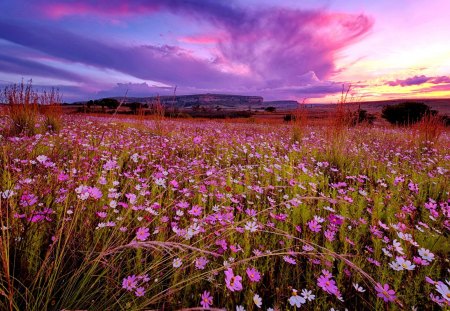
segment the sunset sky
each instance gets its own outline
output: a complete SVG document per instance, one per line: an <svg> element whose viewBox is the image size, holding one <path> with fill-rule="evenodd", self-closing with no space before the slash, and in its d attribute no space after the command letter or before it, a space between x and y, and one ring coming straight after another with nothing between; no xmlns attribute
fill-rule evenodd
<svg viewBox="0 0 450 311"><path fill-rule="evenodd" d="M419 0L235 0L157 0L101 1L1 0L0 5L0 84L9 84L32 78L35 87L57 86L67 102L111 96L123 96L128 88L128 96L148 96L172 94L176 85L176 94L221 93L260 95L267 100L282 99L306 100L311 103L335 103L343 85L351 84L354 96L366 100L401 98L450 97L450 0L423 1Z"/></svg>

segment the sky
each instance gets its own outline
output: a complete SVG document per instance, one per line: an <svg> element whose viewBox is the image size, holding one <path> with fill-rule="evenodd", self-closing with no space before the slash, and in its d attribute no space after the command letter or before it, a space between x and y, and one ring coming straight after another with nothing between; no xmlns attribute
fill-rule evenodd
<svg viewBox="0 0 450 311"><path fill-rule="evenodd" d="M49 0L0 0L0 86L32 79L35 88L58 87L66 102L125 95L130 97L178 94L220 93L264 96L265 100L296 100L311 103L335 103L343 90L349 87L352 98L361 101L408 98L450 97L450 18L450 0L394 0L201 0L100 0L96 1L82 0L59 1Z"/></svg>

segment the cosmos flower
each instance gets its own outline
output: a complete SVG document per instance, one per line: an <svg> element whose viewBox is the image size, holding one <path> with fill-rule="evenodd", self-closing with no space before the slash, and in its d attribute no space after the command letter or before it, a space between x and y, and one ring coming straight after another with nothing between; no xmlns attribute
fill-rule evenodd
<svg viewBox="0 0 450 311"><path fill-rule="evenodd" d="M386 302L390 302L395 301L396 298L394 290L390 289L388 284L381 285L380 283L376 283L375 289L377 293L377 297L381 298Z"/></svg>
<svg viewBox="0 0 450 311"><path fill-rule="evenodd" d="M132 275L123 279L122 284L122 288L123 288L129 291L133 290L137 285L137 279L136 275Z"/></svg>
<svg viewBox="0 0 450 311"><path fill-rule="evenodd" d="M137 229L136 234L136 239L142 241L144 241L150 236L149 229L144 227L141 227Z"/></svg>
<svg viewBox="0 0 450 311"><path fill-rule="evenodd" d="M429 262L432 262L434 259L435 255L429 250L424 248L420 248L418 252L419 254L422 258L423 259Z"/></svg>
<svg viewBox="0 0 450 311"><path fill-rule="evenodd" d="M235 291L239 291L243 288L241 283L242 279L242 277L238 275L235 276L233 271L232 268L228 268L228 269L224 271L225 275L225 280L226 286L229 290L233 292Z"/></svg>
<svg viewBox="0 0 450 311"><path fill-rule="evenodd" d="M261 278L261 276L259 272L254 268L247 268L246 271L246 273L248 277L251 282L259 282Z"/></svg>
<svg viewBox="0 0 450 311"><path fill-rule="evenodd" d="M213 303L213 298L210 293L210 292L205 290L201 296L201 301L200 303L203 308L209 308Z"/></svg>
<svg viewBox="0 0 450 311"><path fill-rule="evenodd" d="M306 299L303 297L298 295L298 293L296 289L292 289L292 295L288 300L291 306L295 306L298 308L300 308L302 304L306 303Z"/></svg>
<svg viewBox="0 0 450 311"><path fill-rule="evenodd" d="M261 308L262 304L262 301L261 297L257 294L256 293L253 297L253 300L254 304L258 307L256 308Z"/></svg>

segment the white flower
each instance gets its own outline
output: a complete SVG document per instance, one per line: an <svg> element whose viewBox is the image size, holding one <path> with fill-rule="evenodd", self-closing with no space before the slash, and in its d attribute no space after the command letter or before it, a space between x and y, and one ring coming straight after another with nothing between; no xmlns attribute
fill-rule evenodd
<svg viewBox="0 0 450 311"><path fill-rule="evenodd" d="M261 308L262 302L262 301L261 297L257 294L256 293L253 297L253 301L258 308Z"/></svg>
<svg viewBox="0 0 450 311"><path fill-rule="evenodd" d="M176 257L173 261L173 266L174 268L178 268L182 265L182 261L181 259L177 257L177 259Z"/></svg>
<svg viewBox="0 0 450 311"><path fill-rule="evenodd" d="M7 199L11 197L15 194L15 192L11 190L5 190L5 191L1 193L2 198Z"/></svg>
<svg viewBox="0 0 450 311"><path fill-rule="evenodd" d="M414 270L415 266L415 265L410 262L412 261L406 260L402 257L396 257L396 261L394 261L389 264L391 267L393 269L397 271L406 270Z"/></svg>
<svg viewBox="0 0 450 311"><path fill-rule="evenodd" d="M403 269L401 265L396 261L392 261L394 262L389 263L389 265L393 270L398 271L402 271Z"/></svg>
<svg viewBox="0 0 450 311"><path fill-rule="evenodd" d="M245 227L244 225L245 230L252 232L256 232L258 228L258 227L257 223L254 221L248 221L245 225Z"/></svg>
<svg viewBox="0 0 450 311"><path fill-rule="evenodd" d="M429 250L424 248L420 248L418 252L422 259L427 260L429 262L433 261L434 259L434 254Z"/></svg>
<svg viewBox="0 0 450 311"><path fill-rule="evenodd" d="M289 299L289 302L291 306L295 306L294 305L299 308L300 306L306 302L305 298L302 297L297 295L297 290L294 289L292 290L293 294Z"/></svg>
<svg viewBox="0 0 450 311"><path fill-rule="evenodd" d="M357 291L362 293L366 291L364 288L357 283L353 283L353 286L356 290Z"/></svg>
<svg viewBox="0 0 450 311"><path fill-rule="evenodd" d="M236 311L245 311L245 308L243 306L239 305L237 306L236 307Z"/></svg>
<svg viewBox="0 0 450 311"><path fill-rule="evenodd" d="M390 257L392 257L393 256L391 252L389 252L386 248L382 248L383 253L387 256Z"/></svg>
<svg viewBox="0 0 450 311"><path fill-rule="evenodd" d="M43 163L47 162L48 158L47 156L43 155L39 155L36 159L39 163L43 164Z"/></svg>
<svg viewBox="0 0 450 311"><path fill-rule="evenodd" d="M393 241L393 244L395 251L401 255L404 255L403 249L400 242L398 242L395 238Z"/></svg>
<svg viewBox="0 0 450 311"><path fill-rule="evenodd" d="M448 286L444 284L446 283L440 282L439 281L437 285L436 283L436 289L442 296L447 302L450 302L450 292Z"/></svg>
<svg viewBox="0 0 450 311"><path fill-rule="evenodd" d="M304 298L309 301L313 301L315 299L315 295L312 294L312 291L306 289L302 289L302 293L301 294L303 297Z"/></svg>

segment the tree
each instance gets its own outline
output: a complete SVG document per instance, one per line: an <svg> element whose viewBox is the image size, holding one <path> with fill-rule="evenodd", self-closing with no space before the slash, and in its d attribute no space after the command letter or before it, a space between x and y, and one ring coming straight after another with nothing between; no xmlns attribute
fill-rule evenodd
<svg viewBox="0 0 450 311"><path fill-rule="evenodd" d="M419 121L426 115L436 115L438 111L431 110L429 106L423 103L417 102L406 102L393 105L385 106L382 110L382 118L386 119L389 123L393 124L402 125L408 125L413 124Z"/></svg>
<svg viewBox="0 0 450 311"><path fill-rule="evenodd" d="M119 105L119 101L113 98L104 98L98 101L98 105L101 105L103 112L106 106L109 109L116 109Z"/></svg>

